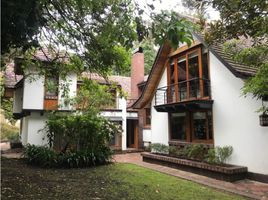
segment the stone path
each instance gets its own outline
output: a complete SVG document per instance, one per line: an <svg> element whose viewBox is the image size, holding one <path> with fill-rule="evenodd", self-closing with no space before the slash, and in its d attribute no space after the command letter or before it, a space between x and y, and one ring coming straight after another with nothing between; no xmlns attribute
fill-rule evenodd
<svg viewBox="0 0 268 200"><path fill-rule="evenodd" d="M232 183L218 180L199 175L164 166L143 162L140 153L131 153L127 154L119 154L114 156L115 162L126 163L130 163L138 165L147 168L151 169L167 174L188 180L204 185L221 190L237 194L246 197L254 199L268 200L268 184L266 184L250 180L245 180L239 181Z"/></svg>

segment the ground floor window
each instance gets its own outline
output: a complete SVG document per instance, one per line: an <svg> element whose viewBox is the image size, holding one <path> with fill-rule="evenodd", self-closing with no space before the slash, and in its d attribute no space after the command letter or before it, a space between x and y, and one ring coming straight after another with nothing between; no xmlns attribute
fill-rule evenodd
<svg viewBox="0 0 268 200"><path fill-rule="evenodd" d="M213 132L212 111L210 110L200 110L196 111L191 111L175 113L170 113L169 116L169 120L170 140L173 141L180 141L193 142L208 143L212 143L213 141Z"/></svg>

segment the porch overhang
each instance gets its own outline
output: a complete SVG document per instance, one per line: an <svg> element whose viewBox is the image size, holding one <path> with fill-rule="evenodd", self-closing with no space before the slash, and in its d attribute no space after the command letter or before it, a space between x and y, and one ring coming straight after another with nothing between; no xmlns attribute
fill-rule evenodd
<svg viewBox="0 0 268 200"><path fill-rule="evenodd" d="M191 101L179 102L167 104L165 104L154 106L155 109L159 112L170 112L168 113L175 112L181 112L194 110L203 109L210 109L212 108L213 100L193 100Z"/></svg>

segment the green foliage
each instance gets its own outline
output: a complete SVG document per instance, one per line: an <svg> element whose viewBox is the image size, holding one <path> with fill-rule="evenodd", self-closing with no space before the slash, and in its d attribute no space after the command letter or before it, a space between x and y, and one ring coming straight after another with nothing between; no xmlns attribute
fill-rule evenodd
<svg viewBox="0 0 268 200"><path fill-rule="evenodd" d="M14 0L2 0L1 3L1 25L2 29L1 34L1 55L9 52L11 48L21 48L25 50L31 46L36 46L38 43L37 38L33 36L37 35L40 30L39 28L44 25L44 21L39 17L42 15L45 2L45 0L38 0L40 1L32 0L22 0L18 1Z"/></svg>
<svg viewBox="0 0 268 200"><path fill-rule="evenodd" d="M114 98L109 91L116 88L111 86L103 85L100 84L95 81L88 79L84 78L86 79L83 79L83 82L79 89L77 96L73 99L74 101L74 105L78 108L83 111L93 111L98 112L100 108L102 108L113 103L113 98Z"/></svg>
<svg viewBox="0 0 268 200"><path fill-rule="evenodd" d="M0 79L0 91L1 89L0 93L1 97L0 96L1 100L1 114L3 114L6 119L9 120L10 123L13 124L17 121L13 119L13 98L4 98L4 89L5 91L4 84L4 78L1 74Z"/></svg>
<svg viewBox="0 0 268 200"><path fill-rule="evenodd" d="M216 21L209 23L209 34L207 35L210 42L235 38L237 38L240 36L250 37L257 41L261 41L263 38L267 38L268 26L267 6L268 7L267 1L259 0L253 0L249 1L245 0L228 0L224 1L218 0L206 0L198 1L196 0L199 9L202 5L205 9L211 6L220 13L220 19Z"/></svg>
<svg viewBox="0 0 268 200"><path fill-rule="evenodd" d="M47 136L50 148L54 145L54 148L58 149L60 153L53 152L56 154L56 161L52 160L54 159L50 152L54 150L45 147L40 151L45 154L47 149L49 157L52 157L53 159L49 160L49 164L45 164L48 157L42 154L35 153L34 155L38 161L36 164L43 166L54 166L82 167L103 164L109 161L112 155L112 151L109 146L111 140L113 136L122 132L121 126L115 124L100 116L95 112L86 112L82 114L78 113L71 114L53 113L46 122L46 127L41 131L45 131ZM57 142L61 143L57 147ZM34 157L29 154L29 158ZM44 160L44 164L41 164L42 160ZM41 159L37 157L41 155Z"/></svg>
<svg viewBox="0 0 268 200"><path fill-rule="evenodd" d="M144 71L145 75L147 75L149 74L154 63L157 52L155 49L154 40L151 38L146 38L141 42L140 46L143 48L144 58Z"/></svg>
<svg viewBox="0 0 268 200"><path fill-rule="evenodd" d="M159 143L154 143L152 144L151 145L151 151L155 153L166 154L169 152L169 147L167 145Z"/></svg>
<svg viewBox="0 0 268 200"><path fill-rule="evenodd" d="M56 166L57 158L57 153L51 149L47 148L49 147L37 146L28 144L25 149L23 154L29 164L31 164L44 167L52 167Z"/></svg>
<svg viewBox="0 0 268 200"><path fill-rule="evenodd" d="M206 161L212 164L221 164L221 165L226 163L226 162L232 154L233 152L233 148L230 146L223 146L225 147L220 147L210 148L207 155L205 156L207 157Z"/></svg>
<svg viewBox="0 0 268 200"><path fill-rule="evenodd" d="M196 160L204 160L205 156L207 149L206 151L206 146L202 144L193 144L191 145L186 145L183 150L182 149L184 155L188 158Z"/></svg>
<svg viewBox="0 0 268 200"><path fill-rule="evenodd" d="M267 45L260 44L254 46L248 47L240 40L233 40L226 42L224 45L224 49L225 53L227 53L231 54L233 59L238 62L243 63L249 66L257 68L258 70L255 76L252 77L247 80L246 81L242 91L242 94L246 96L246 95L252 93L255 98L260 99L268 96L268 49ZM263 112L268 109L265 107L261 109Z"/></svg>
<svg viewBox="0 0 268 200"><path fill-rule="evenodd" d="M152 35L155 40L155 43L159 45L163 44L166 40L174 49L177 49L179 42L184 42L189 46L190 46L193 40L192 32L197 28L190 22L186 20L179 17L178 16L176 12L173 12L163 11L159 14L154 15L153 20L154 20L152 26Z"/></svg>
<svg viewBox="0 0 268 200"><path fill-rule="evenodd" d="M28 144L25 149L24 154L25 160L30 164L43 167L63 167L72 168L83 167L87 167L104 164L110 161L111 156L111 152L110 151L104 152L98 153L100 154L95 154L89 151L81 150L80 151L61 153L63 152L57 152L52 149L48 148L49 147L30 145Z"/></svg>
<svg viewBox="0 0 268 200"><path fill-rule="evenodd" d="M8 124L6 123L1 122L1 140L18 141L19 139L19 128L16 127Z"/></svg>

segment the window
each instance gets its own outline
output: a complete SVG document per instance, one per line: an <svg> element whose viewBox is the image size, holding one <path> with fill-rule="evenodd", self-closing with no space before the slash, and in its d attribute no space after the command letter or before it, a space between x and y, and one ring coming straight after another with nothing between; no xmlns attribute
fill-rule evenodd
<svg viewBox="0 0 268 200"><path fill-rule="evenodd" d="M145 108L145 118L144 123L145 127L150 127L151 125L151 108Z"/></svg>
<svg viewBox="0 0 268 200"><path fill-rule="evenodd" d="M209 68L208 67L208 53L206 49L199 46L192 49L181 52L177 55L173 56L170 60L170 64L167 71L168 73L168 88L167 95L168 93L167 103L171 103L181 101L189 100L198 99L211 96L210 95Z"/></svg>
<svg viewBox="0 0 268 200"><path fill-rule="evenodd" d="M185 141L186 139L186 113L171 113L170 118L170 139L173 140L180 140Z"/></svg>
<svg viewBox="0 0 268 200"><path fill-rule="evenodd" d="M193 121L193 139L196 140L209 140L213 139L212 136L212 115L211 111L204 111L200 112L200 111L198 112L193 112L192 123Z"/></svg>
<svg viewBox="0 0 268 200"><path fill-rule="evenodd" d="M170 140L174 140L192 142L208 143L212 143L213 139L213 132L212 111L210 110L203 110L199 111L192 111L177 113L171 113L169 116L169 124L170 136Z"/></svg>
<svg viewBox="0 0 268 200"><path fill-rule="evenodd" d="M58 87L59 83L58 76L47 76L45 80L45 99L57 99L58 97Z"/></svg>

